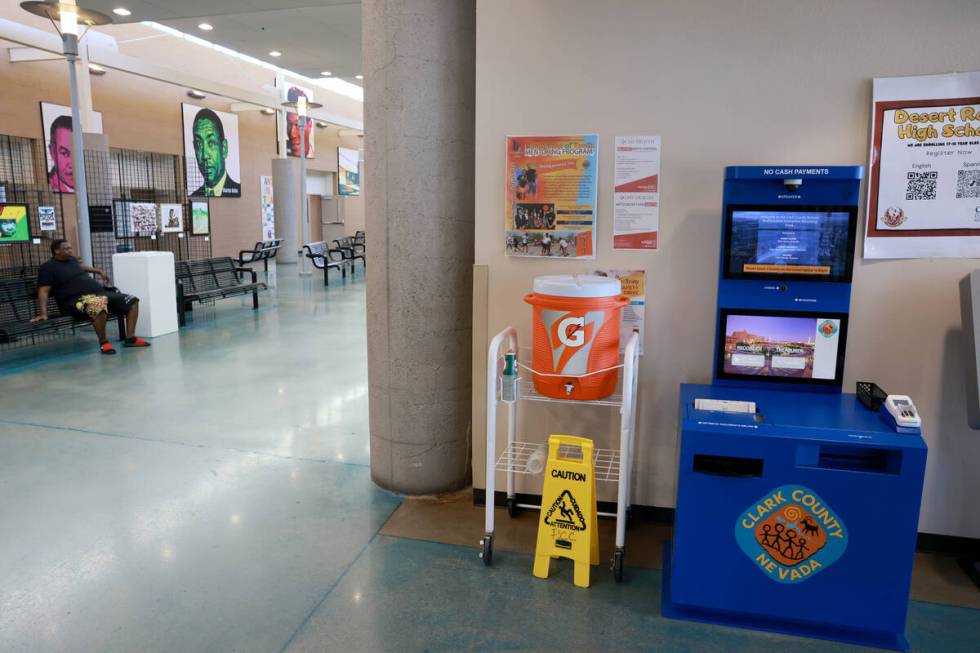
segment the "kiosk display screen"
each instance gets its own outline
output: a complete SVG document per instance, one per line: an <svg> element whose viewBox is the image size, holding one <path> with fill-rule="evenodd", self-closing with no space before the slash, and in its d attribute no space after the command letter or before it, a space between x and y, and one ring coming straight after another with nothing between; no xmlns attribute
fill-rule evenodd
<svg viewBox="0 0 980 653"><path fill-rule="evenodd" d="M856 207L790 207L730 206L726 218L725 232L724 277L731 279L784 279L789 277L805 280L849 282L852 276L856 223Z"/></svg>
<svg viewBox="0 0 980 653"><path fill-rule="evenodd" d="M846 337L847 315L842 313L812 313L731 309L722 309L719 322L720 328L717 367L717 378L827 385L838 385L842 383Z"/></svg>
<svg viewBox="0 0 980 653"><path fill-rule="evenodd" d="M16 204L0 204L0 244L27 243L31 242L30 226L27 206Z"/></svg>

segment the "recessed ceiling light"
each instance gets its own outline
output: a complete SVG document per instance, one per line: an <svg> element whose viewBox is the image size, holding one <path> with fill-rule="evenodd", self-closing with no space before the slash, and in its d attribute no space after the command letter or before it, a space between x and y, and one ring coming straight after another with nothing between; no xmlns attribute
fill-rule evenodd
<svg viewBox="0 0 980 653"><path fill-rule="evenodd" d="M327 127L327 123L322 121L316 121L316 126L319 128L323 128Z"/></svg>
<svg viewBox="0 0 980 653"><path fill-rule="evenodd" d="M269 52L269 56L276 57L280 57L282 53L280 51L274 50Z"/></svg>
<svg viewBox="0 0 980 653"><path fill-rule="evenodd" d="M88 66L90 74L102 76L106 74L106 69L99 65L91 62Z"/></svg>
<svg viewBox="0 0 980 653"><path fill-rule="evenodd" d="M198 25L198 28L204 31L210 31L214 29L212 25L208 23L202 23Z"/></svg>
<svg viewBox="0 0 980 653"><path fill-rule="evenodd" d="M193 98L198 99L203 99L207 97L206 93L193 89L187 91L187 95Z"/></svg>
<svg viewBox="0 0 980 653"><path fill-rule="evenodd" d="M359 74L354 77L359 80L363 80L363 75Z"/></svg>
<svg viewBox="0 0 980 653"><path fill-rule="evenodd" d="M329 71L321 71L321 76L331 76L333 72Z"/></svg>
<svg viewBox="0 0 980 653"><path fill-rule="evenodd" d="M275 110L270 108L265 108L261 109L261 112L266 115L273 115L275 112Z"/></svg>
<svg viewBox="0 0 980 653"><path fill-rule="evenodd" d="M118 7L113 9L113 13L120 16L131 16L131 11L123 7Z"/></svg>

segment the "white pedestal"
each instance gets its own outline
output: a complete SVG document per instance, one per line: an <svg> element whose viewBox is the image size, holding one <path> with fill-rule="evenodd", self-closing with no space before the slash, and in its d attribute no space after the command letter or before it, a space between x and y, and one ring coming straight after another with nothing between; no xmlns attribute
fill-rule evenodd
<svg viewBox="0 0 980 653"><path fill-rule="evenodd" d="M151 338L178 331L178 322L176 306L175 266L173 252L134 252L113 254L113 283L121 292L133 295L140 299L136 336Z"/></svg>

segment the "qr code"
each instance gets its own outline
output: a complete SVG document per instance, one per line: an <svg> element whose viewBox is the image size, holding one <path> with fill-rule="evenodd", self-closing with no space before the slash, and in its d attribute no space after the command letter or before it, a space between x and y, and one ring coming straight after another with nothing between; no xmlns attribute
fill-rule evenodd
<svg viewBox="0 0 980 653"><path fill-rule="evenodd" d="M980 197L980 170L958 170L956 198L975 198Z"/></svg>
<svg viewBox="0 0 980 653"><path fill-rule="evenodd" d="M907 182L906 200L932 200L936 199L936 192L938 172L907 172Z"/></svg>

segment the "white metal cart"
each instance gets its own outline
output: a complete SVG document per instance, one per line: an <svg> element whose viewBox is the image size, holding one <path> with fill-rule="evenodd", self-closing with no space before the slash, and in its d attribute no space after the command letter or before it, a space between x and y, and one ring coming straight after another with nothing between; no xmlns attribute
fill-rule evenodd
<svg viewBox="0 0 980 653"><path fill-rule="evenodd" d="M618 482L616 513L598 513L616 517L615 551L611 562L616 582L621 582L625 549L625 533L628 513L634 448L639 347L639 334L635 332L629 337L622 356L620 390L605 399L589 401L555 399L536 392L531 378L520 375L517 400L552 402L565 404L619 407L620 417L620 449L594 449L595 481ZM517 401L507 402L508 425L506 446L498 457L496 443L497 406L501 401L502 373L505 354L515 354L519 368L533 373L529 366L522 364L517 332L514 327L507 327L493 338L489 346L487 372L487 436L485 533L481 543L481 557L486 565L492 564L494 535L495 473L500 470L507 473L507 511L512 517L518 508L541 509L539 505L517 503L515 489L515 474L533 474L528 468L528 461L543 444L516 440ZM598 370L590 374L597 374L608 370Z"/></svg>

